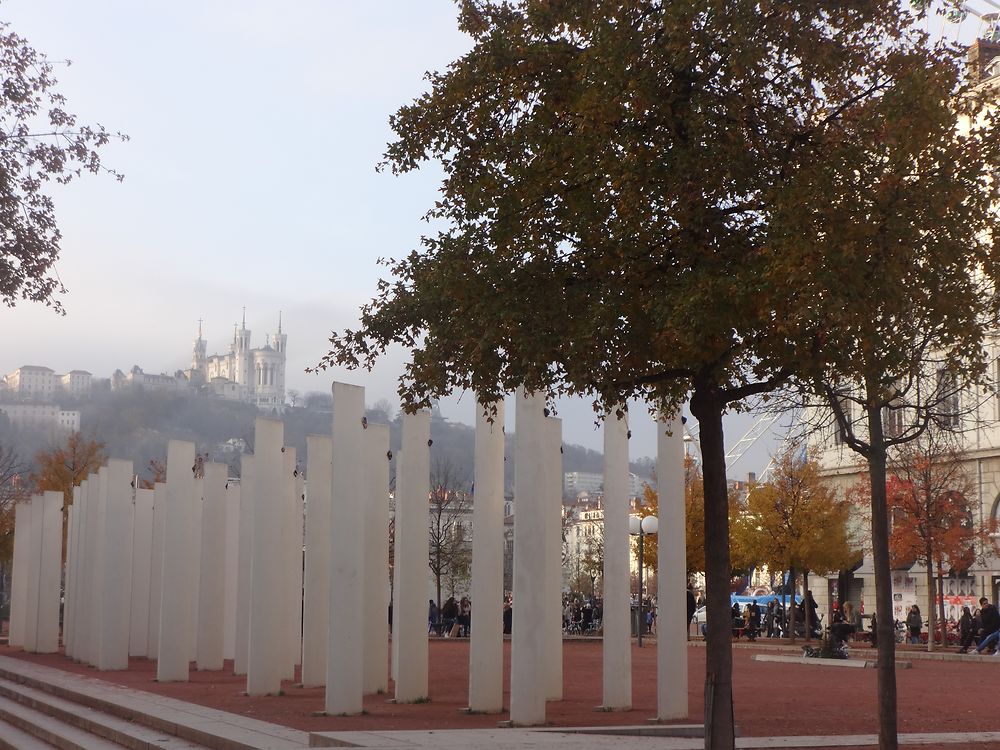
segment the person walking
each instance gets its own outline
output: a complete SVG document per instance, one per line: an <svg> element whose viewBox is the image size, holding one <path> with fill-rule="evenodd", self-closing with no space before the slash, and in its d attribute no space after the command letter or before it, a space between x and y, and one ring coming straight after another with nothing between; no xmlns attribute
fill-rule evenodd
<svg viewBox="0 0 1000 750"><path fill-rule="evenodd" d="M968 606L963 606L962 610L962 614L959 619L960 645L958 651L960 653L967 653L969 648L972 644L976 633L974 620Z"/></svg>
<svg viewBox="0 0 1000 750"><path fill-rule="evenodd" d="M922 618L918 605L912 604L906 618L906 624L908 631L908 643L915 644L919 644L922 627Z"/></svg>

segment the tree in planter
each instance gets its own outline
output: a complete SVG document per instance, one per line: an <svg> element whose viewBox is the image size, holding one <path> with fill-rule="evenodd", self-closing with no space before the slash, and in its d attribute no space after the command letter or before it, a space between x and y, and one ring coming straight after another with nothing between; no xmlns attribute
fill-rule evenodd
<svg viewBox="0 0 1000 750"><path fill-rule="evenodd" d="M886 486L887 506L891 522L890 537L890 559L895 567L900 561L917 562L925 566L928 595L928 651L934 651L934 635L939 628L942 646L947 644L943 593L935 588L935 569L941 580L946 565L954 569L966 570L976 557L976 548L989 541L989 529L976 529L966 498L974 496L976 484L964 464L963 455L958 446L959 436L928 429L917 439L897 449L889 461L890 475Z"/></svg>
<svg viewBox="0 0 1000 750"><path fill-rule="evenodd" d="M798 570L804 574L804 588L808 590L808 570L836 570L846 565L856 555L850 542L847 527L850 508L821 478L819 464L812 458L803 454L797 446L789 446L777 457L771 478L767 483L750 487L744 508L736 517L733 530L733 543L752 564L765 565L774 570L788 570L794 586ZM811 640L810 607L806 606L805 640ZM794 642L796 613L794 603L790 610L790 630Z"/></svg>
<svg viewBox="0 0 1000 750"><path fill-rule="evenodd" d="M467 533L466 525L471 519L471 502L469 494L459 487L463 484L454 465L450 461L437 458L434 463L431 474L431 490L429 500L429 567L435 582L438 612L441 608L443 583L447 581L453 594L458 584L468 578L471 567L471 535Z"/></svg>
<svg viewBox="0 0 1000 750"><path fill-rule="evenodd" d="M873 134L852 127L854 112L911 72L928 68L927 51L909 13L881 1L760 4L756 2L625 0L552 3L461 0L460 25L473 39L472 49L445 71L428 76L431 91L390 118L398 139L389 145L384 166L403 174L433 159L444 169L440 195L427 216L436 228L408 257L388 263L392 279L380 281L375 299L363 308L360 329L335 333L320 366L370 367L394 343L413 351L399 388L405 410L413 410L454 389L470 389L486 404L523 385L529 392L590 395L605 414L630 397L647 398L658 414L673 415L690 394L690 411L699 420L705 491L705 564L708 612L705 718L707 748L734 748L729 606L729 522L722 415L814 366L824 341L816 285L801 283L809 270L843 254L800 229L804 218L827 206L831 193L855 188L848 179L802 195L800 186L819 179L826 164Z"/></svg>

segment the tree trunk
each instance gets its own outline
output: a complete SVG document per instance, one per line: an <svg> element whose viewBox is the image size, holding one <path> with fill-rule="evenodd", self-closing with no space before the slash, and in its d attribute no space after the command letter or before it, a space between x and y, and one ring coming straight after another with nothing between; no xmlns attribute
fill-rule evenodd
<svg viewBox="0 0 1000 750"><path fill-rule="evenodd" d="M879 407L870 405L866 407L870 444L868 459L871 485L871 507L872 545L875 576L878 653L877 658L877 685L880 750L898 750L897 697L895 662L895 630L892 599L892 587L889 548L889 530L886 489L886 451ZM870 393L875 393L876 384L868 384Z"/></svg>
<svg viewBox="0 0 1000 750"><path fill-rule="evenodd" d="M934 643L936 632L935 581L932 561L931 546L929 542L926 545L925 553L927 562L926 571L926 578L928 590L928 641L927 648L928 652L934 651Z"/></svg>
<svg viewBox="0 0 1000 750"><path fill-rule="evenodd" d="M788 623L791 643L795 644L796 634L795 628L796 622L796 613L797 609L795 600L796 592L797 574L794 566L789 566L789 580L791 588L791 603L786 614Z"/></svg>
<svg viewBox="0 0 1000 750"><path fill-rule="evenodd" d="M811 642L812 638L812 627L813 629L811 601L809 595L809 584L808 580L809 572L808 568L803 570L803 603L805 638L806 642Z"/></svg>
<svg viewBox="0 0 1000 750"><path fill-rule="evenodd" d="M947 636L947 622L945 616L945 609L943 591L943 565L939 556L938 563L937 581L938 603L938 607L937 612L939 616L942 649L946 649L948 645Z"/></svg>
<svg viewBox="0 0 1000 750"><path fill-rule="evenodd" d="M731 574L729 547L728 499L722 414L725 405L711 386L697 384L690 404L692 413L699 421L704 483L704 536L707 610L706 649L706 677L704 695L705 750L733 750L735 743L732 684L731 610L729 585Z"/></svg>

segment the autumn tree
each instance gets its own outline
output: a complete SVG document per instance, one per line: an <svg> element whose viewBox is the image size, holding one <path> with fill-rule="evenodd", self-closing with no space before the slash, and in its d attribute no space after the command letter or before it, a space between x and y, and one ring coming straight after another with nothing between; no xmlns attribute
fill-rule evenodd
<svg viewBox="0 0 1000 750"><path fill-rule="evenodd" d="M431 470L431 490L429 500L429 567L435 582L437 606L440 612L443 581L451 581L453 589L455 581L467 578L471 568L471 536L467 527L471 520L471 498L463 486L462 478L455 465L446 459L436 458Z"/></svg>
<svg viewBox="0 0 1000 750"><path fill-rule="evenodd" d="M472 37L472 49L442 72L428 75L431 90L390 118L397 139L388 146L384 167L403 174L433 160L443 169L440 192L426 216L434 229L402 260L388 262L389 274L361 315L360 329L335 332L321 366L371 367L391 347L400 344L413 352L398 389L405 409L414 410L453 390L471 390L486 404L516 390L590 396L606 414L631 397L646 398L658 414L670 416L687 398L699 423L705 499L705 565L708 606L705 718L707 748L734 748L729 605L729 514L722 415L814 366L823 338L825 292L803 275L845 262L843 245L802 230L802 223L837 195L864 189L849 178L804 192L825 173L844 174L843 157L873 134L852 124L871 99L890 97L902 104L923 92L918 76L936 61L909 14L896 4L867 0L857 2L761 3L726 0L585 0L559 4L511 0L460 0L460 27Z"/></svg>
<svg viewBox="0 0 1000 750"><path fill-rule="evenodd" d="M85 438L82 433L75 431L68 436L63 444L40 452L35 457L33 470L30 475L30 483L35 492L58 491L62 493L64 498L63 510L65 515L73 500L73 487L78 485L90 474L96 471L107 459L104 450L104 444L95 440Z"/></svg>
<svg viewBox="0 0 1000 750"><path fill-rule="evenodd" d="M0 611L9 599L14 533L15 505L26 496L24 479L27 467L11 446L0 446Z"/></svg>
<svg viewBox="0 0 1000 750"><path fill-rule="evenodd" d="M930 428L917 439L899 448L890 459L890 474L886 486L887 505L890 521L890 557L894 568L905 562L908 566L916 562L926 567L929 627L928 650L933 652L935 632L939 623L942 646L946 644L944 601L935 584L935 569L940 580L946 567L966 571L976 558L976 544L989 541L989 529L977 529L967 501L976 491L975 483L966 466L956 437Z"/></svg>
<svg viewBox="0 0 1000 750"><path fill-rule="evenodd" d="M747 559L775 570L790 571L790 580L796 581L797 571L805 573L804 584L808 588L808 570L822 571L837 570L848 565L857 554L851 547L847 524L851 509L821 477L819 465L814 458L804 455L798 446L789 446L777 457L770 480L764 484L750 486L743 510L737 515L733 530L734 544ZM807 641L811 636L810 607L805 607L806 616L805 629ZM790 609L792 639L795 633L795 606Z"/></svg>
<svg viewBox="0 0 1000 750"><path fill-rule="evenodd" d="M0 184L0 302L12 307L20 300L42 302L62 313L62 305L56 296L65 290L53 268L59 256L61 235L57 224L51 186L70 182L85 172L110 172L120 180L121 176L104 167L99 151L113 138L126 139L123 135L109 133L103 126L82 124L67 110L65 97L57 91L53 63L12 30L9 23L0 23L0 71L3 81L0 102L0 124L4 146L0 151L0 173L5 177Z"/></svg>

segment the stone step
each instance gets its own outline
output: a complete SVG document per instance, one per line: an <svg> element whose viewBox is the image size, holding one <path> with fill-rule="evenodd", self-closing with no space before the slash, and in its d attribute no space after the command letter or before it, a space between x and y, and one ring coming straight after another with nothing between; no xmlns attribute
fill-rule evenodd
<svg viewBox="0 0 1000 750"><path fill-rule="evenodd" d="M204 750L204 746L194 744L145 726L110 715L34 688L0 679L0 696L43 714L63 723L105 739L132 750Z"/></svg>
<svg viewBox="0 0 1000 750"><path fill-rule="evenodd" d="M47 743L11 725L5 721L0 722L0 750L54 750L54 746Z"/></svg>
<svg viewBox="0 0 1000 750"><path fill-rule="evenodd" d="M0 697L0 724L6 724L40 741L60 750L121 750L121 746L110 741L91 734L86 731L66 724L33 708L28 707L6 698Z"/></svg>
<svg viewBox="0 0 1000 750"><path fill-rule="evenodd" d="M308 734L301 731L153 694L9 657L0 656L0 678L8 681L139 726L147 727L166 735L214 750L295 750L308 747Z"/></svg>

